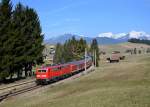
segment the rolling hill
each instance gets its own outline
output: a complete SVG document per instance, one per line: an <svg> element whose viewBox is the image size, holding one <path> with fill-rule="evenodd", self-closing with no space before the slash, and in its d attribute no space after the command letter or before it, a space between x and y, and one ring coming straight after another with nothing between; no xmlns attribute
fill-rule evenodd
<svg viewBox="0 0 150 107"><path fill-rule="evenodd" d="M107 53L111 53L113 51L121 51L119 52L123 53L128 49L132 49L137 48L137 50L139 50L143 51L143 52L147 50L147 48L150 48L150 45L143 44L133 43L126 42L124 43L109 45L99 45L100 50L106 52Z"/></svg>

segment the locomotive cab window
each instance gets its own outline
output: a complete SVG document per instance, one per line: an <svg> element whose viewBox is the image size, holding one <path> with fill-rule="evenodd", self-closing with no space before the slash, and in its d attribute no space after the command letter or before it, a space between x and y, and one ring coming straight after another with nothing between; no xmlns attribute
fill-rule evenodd
<svg viewBox="0 0 150 107"><path fill-rule="evenodd" d="M46 70L38 70L38 72L46 72Z"/></svg>

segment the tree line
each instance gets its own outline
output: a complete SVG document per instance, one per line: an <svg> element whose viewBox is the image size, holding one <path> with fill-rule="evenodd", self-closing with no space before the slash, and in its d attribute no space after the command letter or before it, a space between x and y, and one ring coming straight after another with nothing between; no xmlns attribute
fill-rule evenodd
<svg viewBox="0 0 150 107"><path fill-rule="evenodd" d="M135 43L140 43L150 45L150 40L142 40L134 38L130 39L129 38L128 42Z"/></svg>
<svg viewBox="0 0 150 107"><path fill-rule="evenodd" d="M133 43L138 43L150 45L150 40L142 40L134 38L130 39L127 41ZM127 50L131 52L131 54L136 54L137 53L141 54L142 52L142 50L140 50L137 52L136 53L137 49L135 47L134 50ZM148 48L144 51L147 53L150 53L150 48ZM142 48L143 48L143 47L142 46Z"/></svg>
<svg viewBox="0 0 150 107"><path fill-rule="evenodd" d="M43 62L42 56L42 52L44 48L42 44L44 35L41 34L42 30L40 25L40 21L37 12L32 8L30 8L19 3L15 6L14 11L12 4L10 0L1 0L0 5L0 79L5 80L7 76L8 77L10 76L11 77L15 74L17 74L19 78L23 71L25 71L25 76L27 76L27 71L31 71L33 63L34 64L39 64Z"/></svg>
<svg viewBox="0 0 150 107"><path fill-rule="evenodd" d="M136 54L137 54L150 53L150 48L145 48L141 47L141 49L136 48L130 49L128 49L124 52L126 53L130 53L131 55Z"/></svg>
<svg viewBox="0 0 150 107"><path fill-rule="evenodd" d="M99 55L99 51L98 44L96 39L93 39L91 46L89 48L85 40L82 38L78 40L75 40L77 39L73 36L72 38L68 40L63 44L57 43L54 57L54 63L57 64L65 63L78 60L84 59L85 53L85 48L87 51L87 55L91 56L93 60L94 64L94 65L99 66L99 65L98 61L100 60ZM95 58L97 59L95 61L94 57ZM98 57L95 57L96 55Z"/></svg>

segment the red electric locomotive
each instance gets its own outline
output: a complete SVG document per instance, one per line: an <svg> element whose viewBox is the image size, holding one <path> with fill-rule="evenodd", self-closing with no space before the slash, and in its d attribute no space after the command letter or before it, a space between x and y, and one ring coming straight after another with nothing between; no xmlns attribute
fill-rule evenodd
<svg viewBox="0 0 150 107"><path fill-rule="evenodd" d="M71 75L79 72L85 69L85 60L79 60L81 61L68 62L70 63L63 64L52 66L38 68L36 71L36 80L37 84L47 84L51 81L57 80L65 76ZM91 57L87 57L86 60L86 68L88 68L92 65L92 61Z"/></svg>

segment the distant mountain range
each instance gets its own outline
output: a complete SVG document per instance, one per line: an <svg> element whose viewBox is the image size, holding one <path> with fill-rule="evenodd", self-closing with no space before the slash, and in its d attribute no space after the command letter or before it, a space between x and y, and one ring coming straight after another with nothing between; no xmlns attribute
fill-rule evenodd
<svg viewBox="0 0 150 107"><path fill-rule="evenodd" d="M96 38L98 42L98 44L107 45L112 44L116 44L126 42L130 39L132 38L141 39L150 40L150 35L146 34L148 33L142 32L130 31L132 32L126 33L122 33L114 34L110 32L106 33L103 33L99 34ZM92 37L87 37L81 36L70 34L66 34L62 35L55 37L49 39L44 41L47 44L55 44L60 43L62 44L67 40L72 38L73 35L76 39L80 40L78 39L82 38L85 39L87 43L91 43L93 39Z"/></svg>

